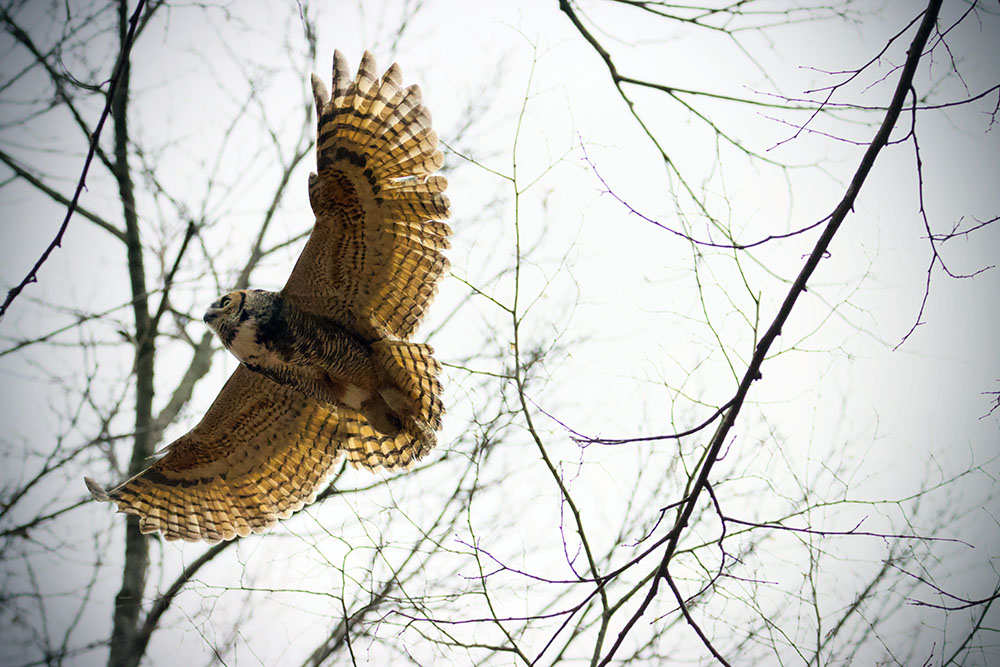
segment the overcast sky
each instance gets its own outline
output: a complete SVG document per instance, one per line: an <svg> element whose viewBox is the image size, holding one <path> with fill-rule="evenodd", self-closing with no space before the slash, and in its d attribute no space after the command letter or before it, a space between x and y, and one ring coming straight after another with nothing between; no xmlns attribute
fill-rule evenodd
<svg viewBox="0 0 1000 667"><path fill-rule="evenodd" d="M407 82L419 83L446 151L453 220L452 271L424 328L446 364L481 354L484 339L506 340L508 321L487 298L476 298L436 332L474 284L502 303L512 300L513 280L490 281L513 257L515 211L525 247L538 245L522 273L521 303L533 303L524 329L531 342L563 344L546 362L538 392L539 422L597 525L613 522L641 464L624 448L575 446L562 424L590 436L625 437L666 433L696 425L731 396L753 350L755 317L766 328L817 236L815 231L743 253L694 247L626 208L705 241L725 238L702 217L615 90L601 61L552 2L478 3L433 0L414 18L394 50L389 50L401 3L330 3L320 10L317 71L326 79L334 47L354 65L365 48L373 48L381 70L397 59ZM732 437L733 456L718 472L733 479L733 498L762 484L772 490L754 497L777 502L797 479L821 480L820 496L899 500L977 466L983 467L926 501L964 514L953 534L973 546L950 549L936 582L969 597L988 592L996 582L1000 409L988 416L1000 384L998 268L967 279L950 279L936 266L919 326L899 345L918 319L932 255L920 215L913 143L901 142L883 150L856 204L775 346ZM291 65L285 51L302 52L300 10L290 3L235 3L226 10L179 7L162 12L134 49L132 128L144 145L160 147L150 158L163 187L186 201L202 201L207 167L215 162L223 185L199 213L214 222L202 235L222 275L179 283L175 305L197 312L233 283L274 175L260 127L265 119L284 143L298 135L310 72ZM747 158L659 92L633 90L637 109L694 189L741 243L798 229L824 218L838 202L881 115L843 112L796 131L808 114L685 97L758 158ZM912 18L913 3L860 3L856 22L829 20L731 37L662 23L605 2L582 5L624 75L689 89L771 103L774 94L819 99L807 91L845 78L827 73L860 67ZM58 345L0 357L3 467L22 480L36 463L24 454L60 436L83 438L68 423L64 385L79 385L88 369L97 372L101 398L118 395L132 361L127 349L98 347L88 358L73 347L81 334L71 334ZM118 243L77 214L64 241L0 325L2 349L60 327L76 312L116 311L88 333L99 341L113 338L116 318L128 323L129 290ZM1000 148L994 92L977 104L918 115L925 211L936 233L1000 213ZM184 608L192 616L212 605L227 619L241 614L240 573L263 587L279 584L278 564L300 582L323 571L315 553L294 539L272 547L255 538L240 545L239 560L208 570ZM932 105L964 99L1000 82L1000 22L993 6L948 36L961 81L940 48L916 80ZM37 70L5 93L0 146L71 191L83 156L76 128L63 115L25 127L6 127L45 80ZM0 170L0 287L19 282L56 231L64 211ZM287 649L300 661L327 627L323 601L273 598L246 624L238 658L270 665ZM509 533L481 533L498 553L520 555L559 518L558 492L529 458L514 508L537 507ZM888 103L910 34L833 101L876 107ZM998 263L1000 225L944 244L941 254L954 274L974 273ZM203 626L178 613L153 641L158 664L177 663L204 652ZM823 516L827 529L922 532L924 525L905 526L899 507L864 506ZM487 399L468 392L464 372L448 370L449 415L442 443L460 442ZM315 165L311 155L297 171L270 238L274 243L309 228L306 175ZM834 544L831 575L852 583L857 569L880 565L887 542ZM195 424L237 362L221 354L167 441ZM80 204L117 220L117 193L97 164ZM83 570L52 554L37 559L38 576L52 576L52 590L80 591ZM179 239L187 222L144 195L142 213L153 235ZM270 257L252 279L255 287L280 288L301 244ZM111 614L99 602L77 631L80 643L107 635ZM246 119L223 141L248 75L259 78L261 97L246 106ZM163 343L177 362L165 361L157 379L167 387L183 371L189 355L182 343ZM95 80L81 62L107 72L107 53L66 54L67 65L80 79ZM163 571L196 558L197 547L167 545ZM94 503L74 512L81 526L109 521L110 508ZM29 60L3 35L4 79ZM756 576L797 576L797 565L764 560ZM65 501L84 494L81 468L68 475L78 486L44 491ZM100 588L107 604L116 589L116 545ZM55 29L26 8L18 16L41 37ZM847 604L856 590L831 584L830 605ZM948 1L940 23L950 25L967 5ZM512 176L514 136L520 197L499 174ZM930 649L947 631L936 628L918 640ZM896 620L899 628L924 621L917 609ZM311 517L299 517L288 530L309 531ZM280 641L254 641L252 632L281 634ZM450 138L471 116L473 123L458 142ZM901 139L911 119L905 113L893 137ZM72 146L70 154L54 152L62 137ZM484 356L476 370L498 372ZM28 511L56 501L40 496Z"/></svg>

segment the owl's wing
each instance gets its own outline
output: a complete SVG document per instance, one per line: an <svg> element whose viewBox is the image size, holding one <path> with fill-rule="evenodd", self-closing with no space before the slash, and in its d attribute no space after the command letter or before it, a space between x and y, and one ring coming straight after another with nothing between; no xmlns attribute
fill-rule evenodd
<svg viewBox="0 0 1000 667"><path fill-rule="evenodd" d="M422 319L448 263L440 251L448 247L449 226L441 221L450 216L445 177L432 175L444 162L428 111L421 104L421 91L415 84L403 89L400 68L394 63L379 80L371 53L365 52L356 77L351 79L344 56L335 51L332 97L320 79L313 74L312 83L318 118L317 172L309 177L310 202L316 218L313 231L281 294L303 311L336 319L364 337L408 339Z"/></svg>
<svg viewBox="0 0 1000 667"><path fill-rule="evenodd" d="M241 365L231 376L199 425L167 447L163 456L144 471L107 492L89 478L86 482L97 499L115 501L119 511L139 515L142 533L161 531L165 539L214 542L261 532L312 501L342 451L355 466L392 469L406 467L430 449L417 434L402 432L392 438L378 434L361 414L347 408L323 404L295 390L276 383Z"/></svg>

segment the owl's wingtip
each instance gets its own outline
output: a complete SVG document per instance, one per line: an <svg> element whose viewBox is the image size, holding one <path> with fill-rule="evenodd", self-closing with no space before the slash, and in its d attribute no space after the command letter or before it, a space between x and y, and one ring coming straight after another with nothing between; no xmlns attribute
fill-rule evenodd
<svg viewBox="0 0 1000 667"><path fill-rule="evenodd" d="M111 499L105 489L95 480L89 477L84 477L84 481L94 500L102 502L110 502Z"/></svg>

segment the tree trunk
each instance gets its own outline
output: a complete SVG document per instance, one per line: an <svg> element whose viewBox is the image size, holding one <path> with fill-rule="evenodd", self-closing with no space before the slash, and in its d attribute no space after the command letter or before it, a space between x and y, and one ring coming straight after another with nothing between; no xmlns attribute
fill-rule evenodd
<svg viewBox="0 0 1000 667"><path fill-rule="evenodd" d="M117 87L113 100L115 173L124 214L126 250L135 324L135 367L136 393L134 442L128 474L137 474L146 464L154 450L151 435L154 368L154 341L156 333L153 329L149 308L138 218L135 203L135 194L128 161L128 132L127 119L130 71L128 58L122 63ZM108 667L136 666L141 656L134 649L148 567L148 540L140 531L137 517L129 515L126 523L125 559L121 589L116 596ZM125 51L129 16L127 0L119 0L118 9L120 48Z"/></svg>

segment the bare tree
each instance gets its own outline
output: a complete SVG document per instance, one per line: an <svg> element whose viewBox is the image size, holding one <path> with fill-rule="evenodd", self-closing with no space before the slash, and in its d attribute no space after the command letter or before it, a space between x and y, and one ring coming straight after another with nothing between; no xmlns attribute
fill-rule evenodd
<svg viewBox="0 0 1000 667"><path fill-rule="evenodd" d="M121 2L6 4L3 9L5 67L0 82L0 184L11 242L0 274L9 291L2 322L3 404L0 621L16 639L0 649L4 664L235 662L326 664L789 663L990 664L1000 578L995 574L997 490L995 387L966 382L949 389L975 416L948 415L946 449L934 450L931 419L883 425L898 409L874 396L870 414L856 398L878 389L851 374L856 357L911 353L914 367L930 356L920 334L939 325L956 348L984 320L935 318L950 275L968 295L992 283L991 258L973 251L995 243L998 202L989 193L944 207L954 171L973 181L994 150L999 83L976 44L1000 26L996 8L974 1L882 14L860 3L737 3L697 6L619 0L553 1L489 15L455 32L447 2L384 2L324 15L323 8ZM453 268L425 331L447 365L448 419L440 450L405 475L373 477L342 465L314 504L266 535L210 546L166 544L85 497L84 473L112 483L145 467L152 452L196 422L234 364L199 322L205 305L229 287L281 285L310 229L305 187L315 135L306 75L326 71L332 46L375 50L383 66L397 56L408 78L420 82L445 145L456 219ZM915 295L885 327L895 294L874 241L856 230L884 226L883 234L925 244ZM978 152L955 165L937 144L975 134ZM907 169L913 187L901 201L886 176ZM809 40L835 39L839 49L799 48ZM785 58L787 52L828 58L809 62Z"/></svg>

